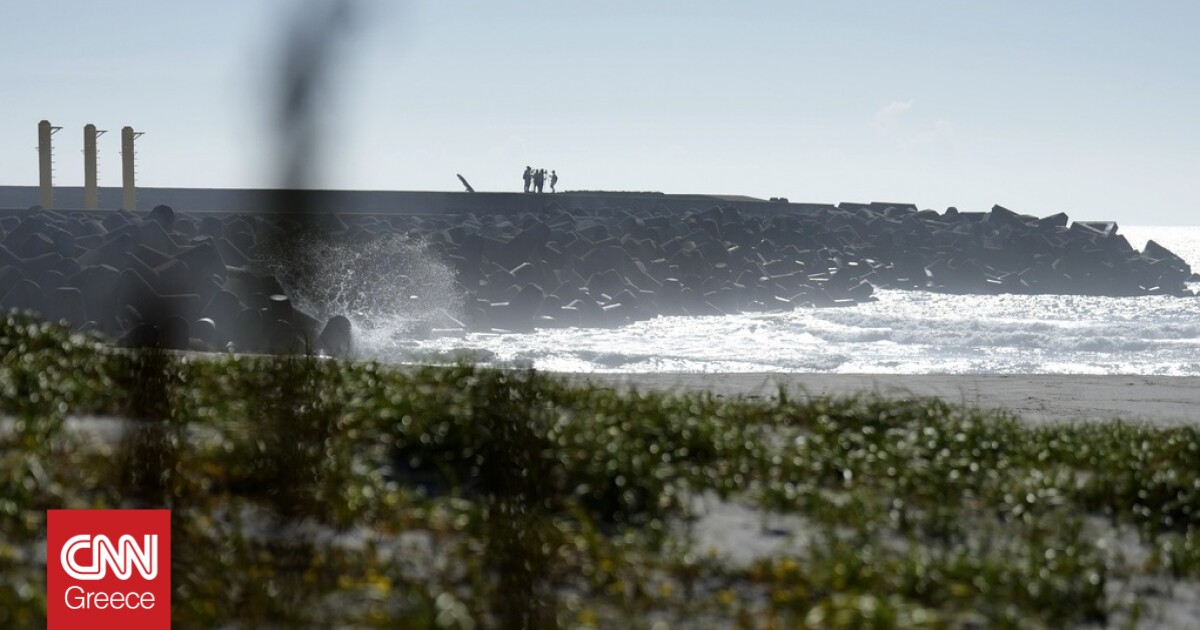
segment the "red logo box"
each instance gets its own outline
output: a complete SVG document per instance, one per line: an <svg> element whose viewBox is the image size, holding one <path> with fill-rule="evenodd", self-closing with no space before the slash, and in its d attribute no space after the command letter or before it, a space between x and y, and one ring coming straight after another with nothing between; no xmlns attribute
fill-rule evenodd
<svg viewBox="0 0 1200 630"><path fill-rule="evenodd" d="M133 630L169 628L171 597L170 574L170 510L49 510L47 540L47 610L49 630L81 628Z"/></svg>

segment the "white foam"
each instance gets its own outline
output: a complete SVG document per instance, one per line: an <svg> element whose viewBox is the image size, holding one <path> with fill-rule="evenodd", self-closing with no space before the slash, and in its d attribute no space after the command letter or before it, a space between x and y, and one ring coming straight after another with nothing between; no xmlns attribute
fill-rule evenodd
<svg viewBox="0 0 1200 630"><path fill-rule="evenodd" d="M662 317L614 329L576 329L542 330L527 334L468 334L416 340L401 334L381 315L371 322L364 340L370 356L400 362L462 348L482 349L494 354L493 365L530 365L542 369L581 372L761 372L904 373L1044 373L1200 375L1200 299L1158 296L1122 298L1084 296L954 295L900 291L878 291L879 301L850 308L806 309L780 314L744 314L715 317ZM1122 228L1137 248L1151 237L1200 269L1200 228Z"/></svg>
<svg viewBox="0 0 1200 630"><path fill-rule="evenodd" d="M461 317L462 295L456 291L453 270L426 249L424 244L401 235L391 234L356 243L346 243L314 238L304 239L269 264L299 306L323 319L336 315L346 316L352 322L356 354L363 358L395 359L414 347L412 339L432 336L435 328L440 336Z"/></svg>

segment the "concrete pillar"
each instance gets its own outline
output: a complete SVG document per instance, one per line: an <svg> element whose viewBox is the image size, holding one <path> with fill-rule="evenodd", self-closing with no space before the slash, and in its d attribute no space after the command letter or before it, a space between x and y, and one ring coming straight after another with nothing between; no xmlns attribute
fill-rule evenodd
<svg viewBox="0 0 1200 630"><path fill-rule="evenodd" d="M62 127L53 127L48 120L41 120L38 127L39 177L40 205L44 208L48 209L53 207L53 164L52 135Z"/></svg>
<svg viewBox="0 0 1200 630"><path fill-rule="evenodd" d="M87 124L84 129L84 209L98 209L97 161L97 138L106 132L98 129L92 124Z"/></svg>
<svg viewBox="0 0 1200 630"><path fill-rule="evenodd" d="M136 210L135 179L135 139L143 133L133 131L132 127L126 126L122 128L121 147L123 170L123 198L122 207L127 210L132 211Z"/></svg>

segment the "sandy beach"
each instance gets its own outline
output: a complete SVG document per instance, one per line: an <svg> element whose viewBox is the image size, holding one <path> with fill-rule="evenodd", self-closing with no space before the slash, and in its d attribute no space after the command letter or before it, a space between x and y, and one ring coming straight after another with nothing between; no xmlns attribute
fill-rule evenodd
<svg viewBox="0 0 1200 630"><path fill-rule="evenodd" d="M1118 418L1163 425L1200 423L1200 377L1085 375L963 375L803 374L657 374L573 374L572 379L599 385L682 392L708 390L718 394L774 396L780 384L796 392L807 392L812 395L845 395L865 392L897 397L908 395L933 396L986 408L1004 408L1033 423L1080 420L1093 421Z"/></svg>

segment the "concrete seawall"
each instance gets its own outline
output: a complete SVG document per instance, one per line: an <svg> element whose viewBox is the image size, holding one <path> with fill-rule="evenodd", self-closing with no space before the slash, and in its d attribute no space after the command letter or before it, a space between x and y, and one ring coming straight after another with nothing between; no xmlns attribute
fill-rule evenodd
<svg viewBox="0 0 1200 630"><path fill-rule="evenodd" d="M835 207L831 205L775 202L737 195L710 195L666 194L655 192L564 192L560 193L476 192L331 190L313 190L311 199L316 208L344 214L453 214L468 213L517 214L558 208L591 211L608 207L639 211L663 208L675 212L719 206L736 208L742 212L761 213L792 212ZM277 191L268 189L138 188L138 208L144 211L161 204L186 212L244 212L269 211ZM38 205L38 188L30 186L0 186L0 208L9 213ZM55 192L55 208L61 210L75 210L84 208L83 188L77 187L56 187ZM121 199L121 188L100 188L100 208L115 210ZM885 204L891 206L909 204Z"/></svg>
<svg viewBox="0 0 1200 630"><path fill-rule="evenodd" d="M996 206L986 213L936 212L896 203L789 204L741 197L586 192L561 194L315 191L304 203L319 210L305 220L277 204L289 197L276 191L145 189L137 211L15 208L0 211L0 309L26 309L135 345L157 344L180 349L291 352L316 341L317 349L345 355L353 343L350 316L368 311L403 312L409 304L439 305L454 295L456 316L439 307L432 320L422 315L418 327L520 332L537 328L617 326L662 315L700 316L852 305L872 300L875 288L985 294L1171 295L1190 298L1188 263L1151 240L1139 252L1108 222L1073 222L1063 213L1039 218Z"/></svg>

